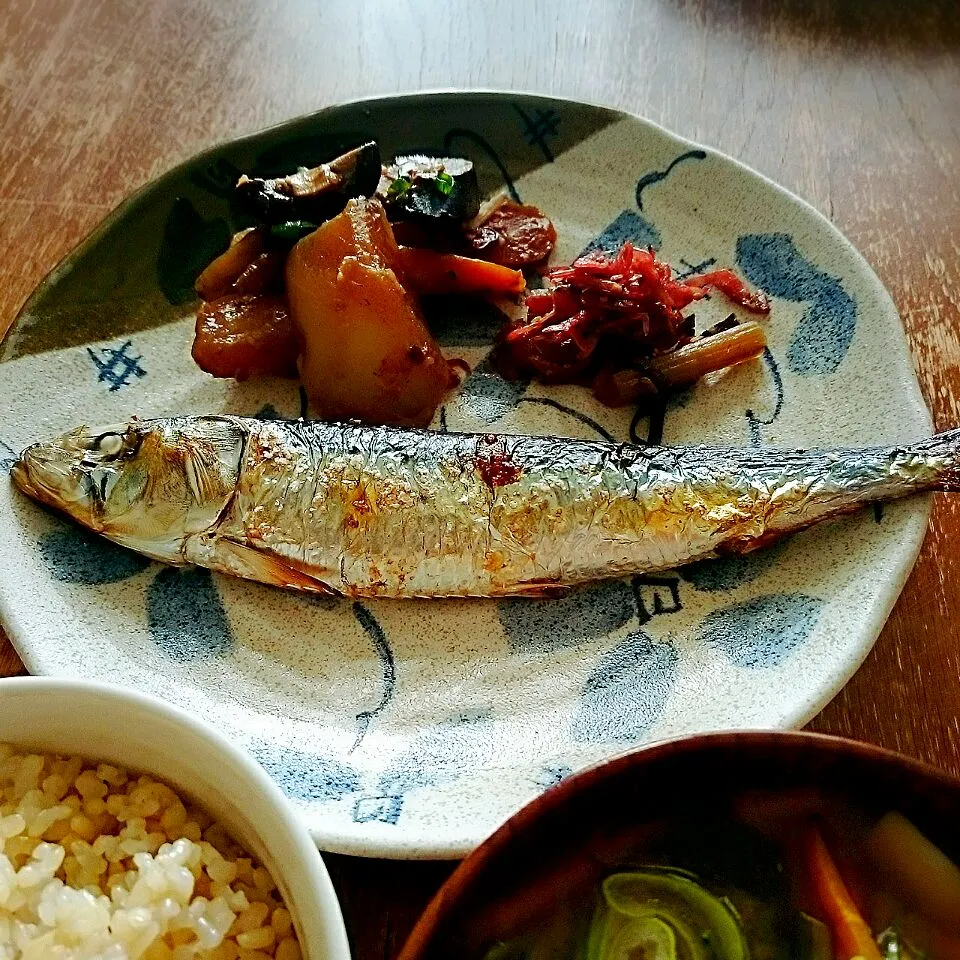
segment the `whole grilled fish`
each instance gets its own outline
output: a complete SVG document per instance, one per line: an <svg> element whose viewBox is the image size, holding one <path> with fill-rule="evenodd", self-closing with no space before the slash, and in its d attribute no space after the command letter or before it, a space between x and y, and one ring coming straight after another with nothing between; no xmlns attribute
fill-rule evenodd
<svg viewBox="0 0 960 960"><path fill-rule="evenodd" d="M586 581L665 569L718 554L752 550L783 535L868 503L933 489L960 490L960 430L898 448L804 452L773 449L663 448L551 438L454 434L333 423L264 421L223 416L139 421L97 430L83 428L26 449L13 469L13 479L24 492L120 544L167 563L197 565L278 586L352 596L414 597L544 595Z"/></svg>

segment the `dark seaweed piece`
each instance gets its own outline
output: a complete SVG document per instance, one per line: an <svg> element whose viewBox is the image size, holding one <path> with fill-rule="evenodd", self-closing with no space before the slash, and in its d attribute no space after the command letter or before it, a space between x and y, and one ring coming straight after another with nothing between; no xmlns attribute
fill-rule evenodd
<svg viewBox="0 0 960 960"><path fill-rule="evenodd" d="M751 827L732 820L726 809L710 815L697 808L689 810L689 816L679 816L675 825L665 831L644 853L645 862L663 863L692 873L715 895L729 897L741 915L746 935L753 948L763 944L770 960L796 960L816 956L810 925L792 905L790 879L784 868L783 852L778 845Z"/></svg>
<svg viewBox="0 0 960 960"><path fill-rule="evenodd" d="M735 314L731 313L700 334L701 337L708 337L734 328L739 325L740 321Z"/></svg>
<svg viewBox="0 0 960 960"><path fill-rule="evenodd" d="M420 155L398 156L385 170L377 194L383 201L391 220L418 220L433 223L459 224L474 218L480 209L480 191L473 162L462 158L437 158Z"/></svg>
<svg viewBox="0 0 960 960"><path fill-rule="evenodd" d="M350 198L362 196L369 197L376 191L381 175L381 160L378 145L374 142L369 142L315 168L300 168L297 172L281 178L266 179L241 176L234 190L239 207L262 223L273 224L301 221L320 223L340 213Z"/></svg>
<svg viewBox="0 0 960 960"><path fill-rule="evenodd" d="M761 898L772 896L786 889L786 879L782 871L781 853L777 846L753 828L734 822L720 814L713 816L698 812L697 816L681 820L674 829L665 832L651 852L655 862L661 857L672 866L694 872L711 887L720 884L736 887Z"/></svg>

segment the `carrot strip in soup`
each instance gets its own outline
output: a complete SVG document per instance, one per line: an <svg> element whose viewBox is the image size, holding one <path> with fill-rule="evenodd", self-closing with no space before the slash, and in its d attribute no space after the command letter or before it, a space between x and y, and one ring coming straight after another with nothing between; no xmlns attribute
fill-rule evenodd
<svg viewBox="0 0 960 960"><path fill-rule="evenodd" d="M853 960L858 957L864 960L882 960L882 956L868 925L860 913L840 874L819 830L811 826L807 838L807 864L813 887L830 928L837 960Z"/></svg>

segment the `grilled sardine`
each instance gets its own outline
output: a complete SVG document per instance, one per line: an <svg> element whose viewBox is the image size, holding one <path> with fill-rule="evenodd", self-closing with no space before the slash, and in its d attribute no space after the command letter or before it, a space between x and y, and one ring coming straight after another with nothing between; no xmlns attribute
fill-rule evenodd
<svg viewBox="0 0 960 960"><path fill-rule="evenodd" d="M671 448L522 436L453 434L333 423L268 421L223 416L139 421L102 429L79 428L58 439L29 446L12 470L14 481L24 492L123 546L168 563L197 565L278 586L351 596L410 597L544 595L582 582L671 568L700 558L751 550L791 532L865 504L934 489L960 490L960 430L895 448L807 451L771 449Z"/></svg>

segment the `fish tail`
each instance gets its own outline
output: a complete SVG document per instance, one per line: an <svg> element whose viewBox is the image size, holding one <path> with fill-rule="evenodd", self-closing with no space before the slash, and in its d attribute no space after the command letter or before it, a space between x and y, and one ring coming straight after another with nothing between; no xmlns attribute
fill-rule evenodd
<svg viewBox="0 0 960 960"><path fill-rule="evenodd" d="M960 428L928 438L892 447L877 447L858 450L810 451L781 452L772 448L750 453L751 465L759 468L758 473L771 479L774 485L781 483L784 476L796 478L803 494L798 501L786 485L788 494L765 516L761 532L754 529L727 539L722 550L740 552L757 549L783 536L833 517L854 512L870 503L890 501L930 491L960 492Z"/></svg>
<svg viewBox="0 0 960 960"><path fill-rule="evenodd" d="M920 484L924 489L948 492L960 492L960 427L905 446L901 453L908 462L912 461L926 467Z"/></svg>
<svg viewBox="0 0 960 960"><path fill-rule="evenodd" d="M838 507L845 501L851 507L857 503L891 500L931 491L960 492L960 428L933 436L892 447L867 449L859 452L853 451L834 460L831 472L843 492L839 499Z"/></svg>

